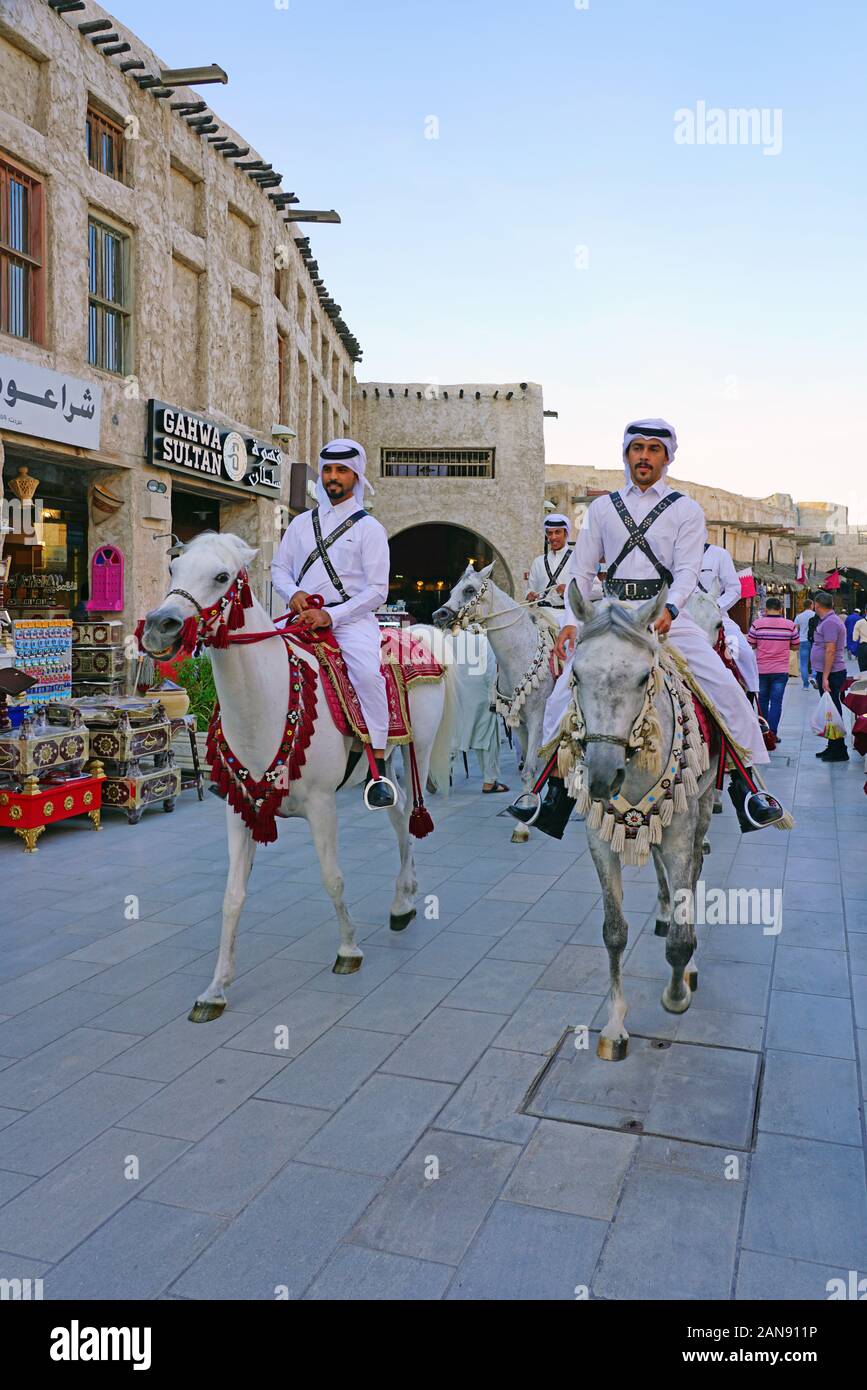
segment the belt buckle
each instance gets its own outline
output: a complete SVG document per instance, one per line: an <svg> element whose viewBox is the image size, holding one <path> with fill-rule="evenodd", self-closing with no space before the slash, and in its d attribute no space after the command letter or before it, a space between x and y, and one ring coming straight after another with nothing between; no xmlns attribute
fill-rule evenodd
<svg viewBox="0 0 867 1390"><path fill-rule="evenodd" d="M624 581L624 599L638 599L638 585L636 581Z"/></svg>

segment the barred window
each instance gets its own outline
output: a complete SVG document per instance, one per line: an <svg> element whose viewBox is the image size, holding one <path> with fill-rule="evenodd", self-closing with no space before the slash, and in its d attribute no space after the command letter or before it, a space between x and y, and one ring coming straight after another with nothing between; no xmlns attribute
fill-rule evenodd
<svg viewBox="0 0 867 1390"><path fill-rule="evenodd" d="M406 449L382 448L381 453L381 477L418 477L431 478L440 477L487 478L492 479L495 475L495 450L480 448L432 449Z"/></svg>
<svg viewBox="0 0 867 1390"><path fill-rule="evenodd" d="M43 186L39 179L6 160L0 160L0 331L39 343L44 342L43 193Z"/></svg>
<svg viewBox="0 0 867 1390"><path fill-rule="evenodd" d="M119 124L93 107L88 106L86 123L86 151L89 164L101 172L121 182L125 181L124 154L124 130Z"/></svg>
<svg viewBox="0 0 867 1390"><path fill-rule="evenodd" d="M123 375L130 369L130 338L129 237L94 218L89 219L89 259L88 360L90 364Z"/></svg>

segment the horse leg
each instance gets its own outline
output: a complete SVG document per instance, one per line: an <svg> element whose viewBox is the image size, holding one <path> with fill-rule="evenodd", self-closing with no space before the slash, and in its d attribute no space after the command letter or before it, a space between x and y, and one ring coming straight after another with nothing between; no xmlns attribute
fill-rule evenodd
<svg viewBox="0 0 867 1390"><path fill-rule="evenodd" d="M694 900L696 886L703 870L704 844L713 810L714 800L714 789L711 783L700 796L698 802L698 810L692 858L692 879L691 886ZM694 954L685 968L684 978L691 991L695 992L698 986L698 972Z"/></svg>
<svg viewBox="0 0 867 1390"><path fill-rule="evenodd" d="M624 1022L627 1006L622 987L621 963L628 936L628 924L622 911L622 875L620 858L612 852L608 844L601 841L594 832L588 832L589 847L596 867L603 893L604 916L603 935L609 958L610 984L609 1018L601 1031L596 1053L600 1059L616 1061L626 1058L629 1038Z"/></svg>
<svg viewBox="0 0 867 1390"><path fill-rule="evenodd" d="M655 927L655 935L665 937L669 930L671 915L671 898L668 880L659 846L652 845L652 855L657 876L659 891Z"/></svg>
<svg viewBox="0 0 867 1390"><path fill-rule="evenodd" d="M395 887L395 895L390 908L390 928L394 931L402 931L416 915L414 902L418 887L411 839L408 828L411 811L411 803L408 795L404 795L403 802L387 809L397 837L400 855L400 868ZM409 749L407 745L403 746L404 777L404 787L411 787L411 771ZM421 757L421 750L417 749L419 777L424 787L427 777L427 757Z"/></svg>
<svg viewBox="0 0 867 1390"><path fill-rule="evenodd" d="M355 943L355 927L345 902L343 877L337 860L337 809L333 792L310 793L304 810L319 862L322 882L333 903L338 920L341 940L332 973L347 974L358 970L362 965L363 953Z"/></svg>
<svg viewBox="0 0 867 1390"><path fill-rule="evenodd" d="M694 905L694 854L696 823L696 812L686 812L676 818L664 833L662 855L669 880L674 907L665 948L666 959L672 971L671 979L662 994L662 1006L669 1012L678 1014L686 1011L691 1001L691 988L684 974L695 950Z"/></svg>
<svg viewBox="0 0 867 1390"><path fill-rule="evenodd" d="M227 1004L225 989L235 976L235 948L238 922L246 895L246 889L255 854L256 844L249 830L240 817L227 804L227 826L229 869L223 903L221 936L217 962L213 979L204 993L197 998L188 1017L189 1021L196 1023L212 1021L221 1015Z"/></svg>
<svg viewBox="0 0 867 1390"><path fill-rule="evenodd" d="M518 764L518 769L522 782L522 791L531 790L532 780L528 785L527 775L528 751L530 745L527 723L523 719L516 730L521 755ZM511 843L526 843L530 838L529 828L516 822L511 835Z"/></svg>

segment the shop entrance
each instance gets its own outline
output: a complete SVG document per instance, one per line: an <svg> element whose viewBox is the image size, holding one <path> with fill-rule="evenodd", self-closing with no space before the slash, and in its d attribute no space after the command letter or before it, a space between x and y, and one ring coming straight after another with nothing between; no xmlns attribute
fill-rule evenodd
<svg viewBox="0 0 867 1390"><path fill-rule="evenodd" d="M470 561L477 571L495 561L495 566L492 577L495 583L509 594L513 594L513 584L508 568L490 543L477 533L456 525L444 523L432 523L414 526L390 538L391 574L389 589L389 604L402 600L415 621L429 622L432 614L443 602Z"/></svg>
<svg viewBox="0 0 867 1390"><path fill-rule="evenodd" d="M77 609L79 616L83 611L79 606L88 596L87 540L88 526L88 472L83 469L21 455L7 443L4 473L7 505L15 499L15 490L9 484L18 478L20 465L26 464L28 478L39 485L31 492L34 508L9 508L10 531L5 535L0 573L5 572L4 606L13 618L65 617Z"/></svg>
<svg viewBox="0 0 867 1390"><path fill-rule="evenodd" d="M184 544L203 531L220 531L220 504L218 500L201 493L185 490L172 485L172 533Z"/></svg>

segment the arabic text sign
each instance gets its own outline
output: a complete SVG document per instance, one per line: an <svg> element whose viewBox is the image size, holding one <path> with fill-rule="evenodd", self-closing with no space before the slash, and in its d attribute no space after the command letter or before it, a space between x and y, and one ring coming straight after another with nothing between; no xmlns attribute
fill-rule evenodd
<svg viewBox="0 0 867 1390"><path fill-rule="evenodd" d="M102 390L100 385L16 358L0 354L0 428L90 449L99 449Z"/></svg>
<svg viewBox="0 0 867 1390"><path fill-rule="evenodd" d="M227 429L213 421L157 400L150 400L148 407L147 459L150 463L163 467L206 475L244 490L272 496L280 494L282 454L277 446Z"/></svg>

